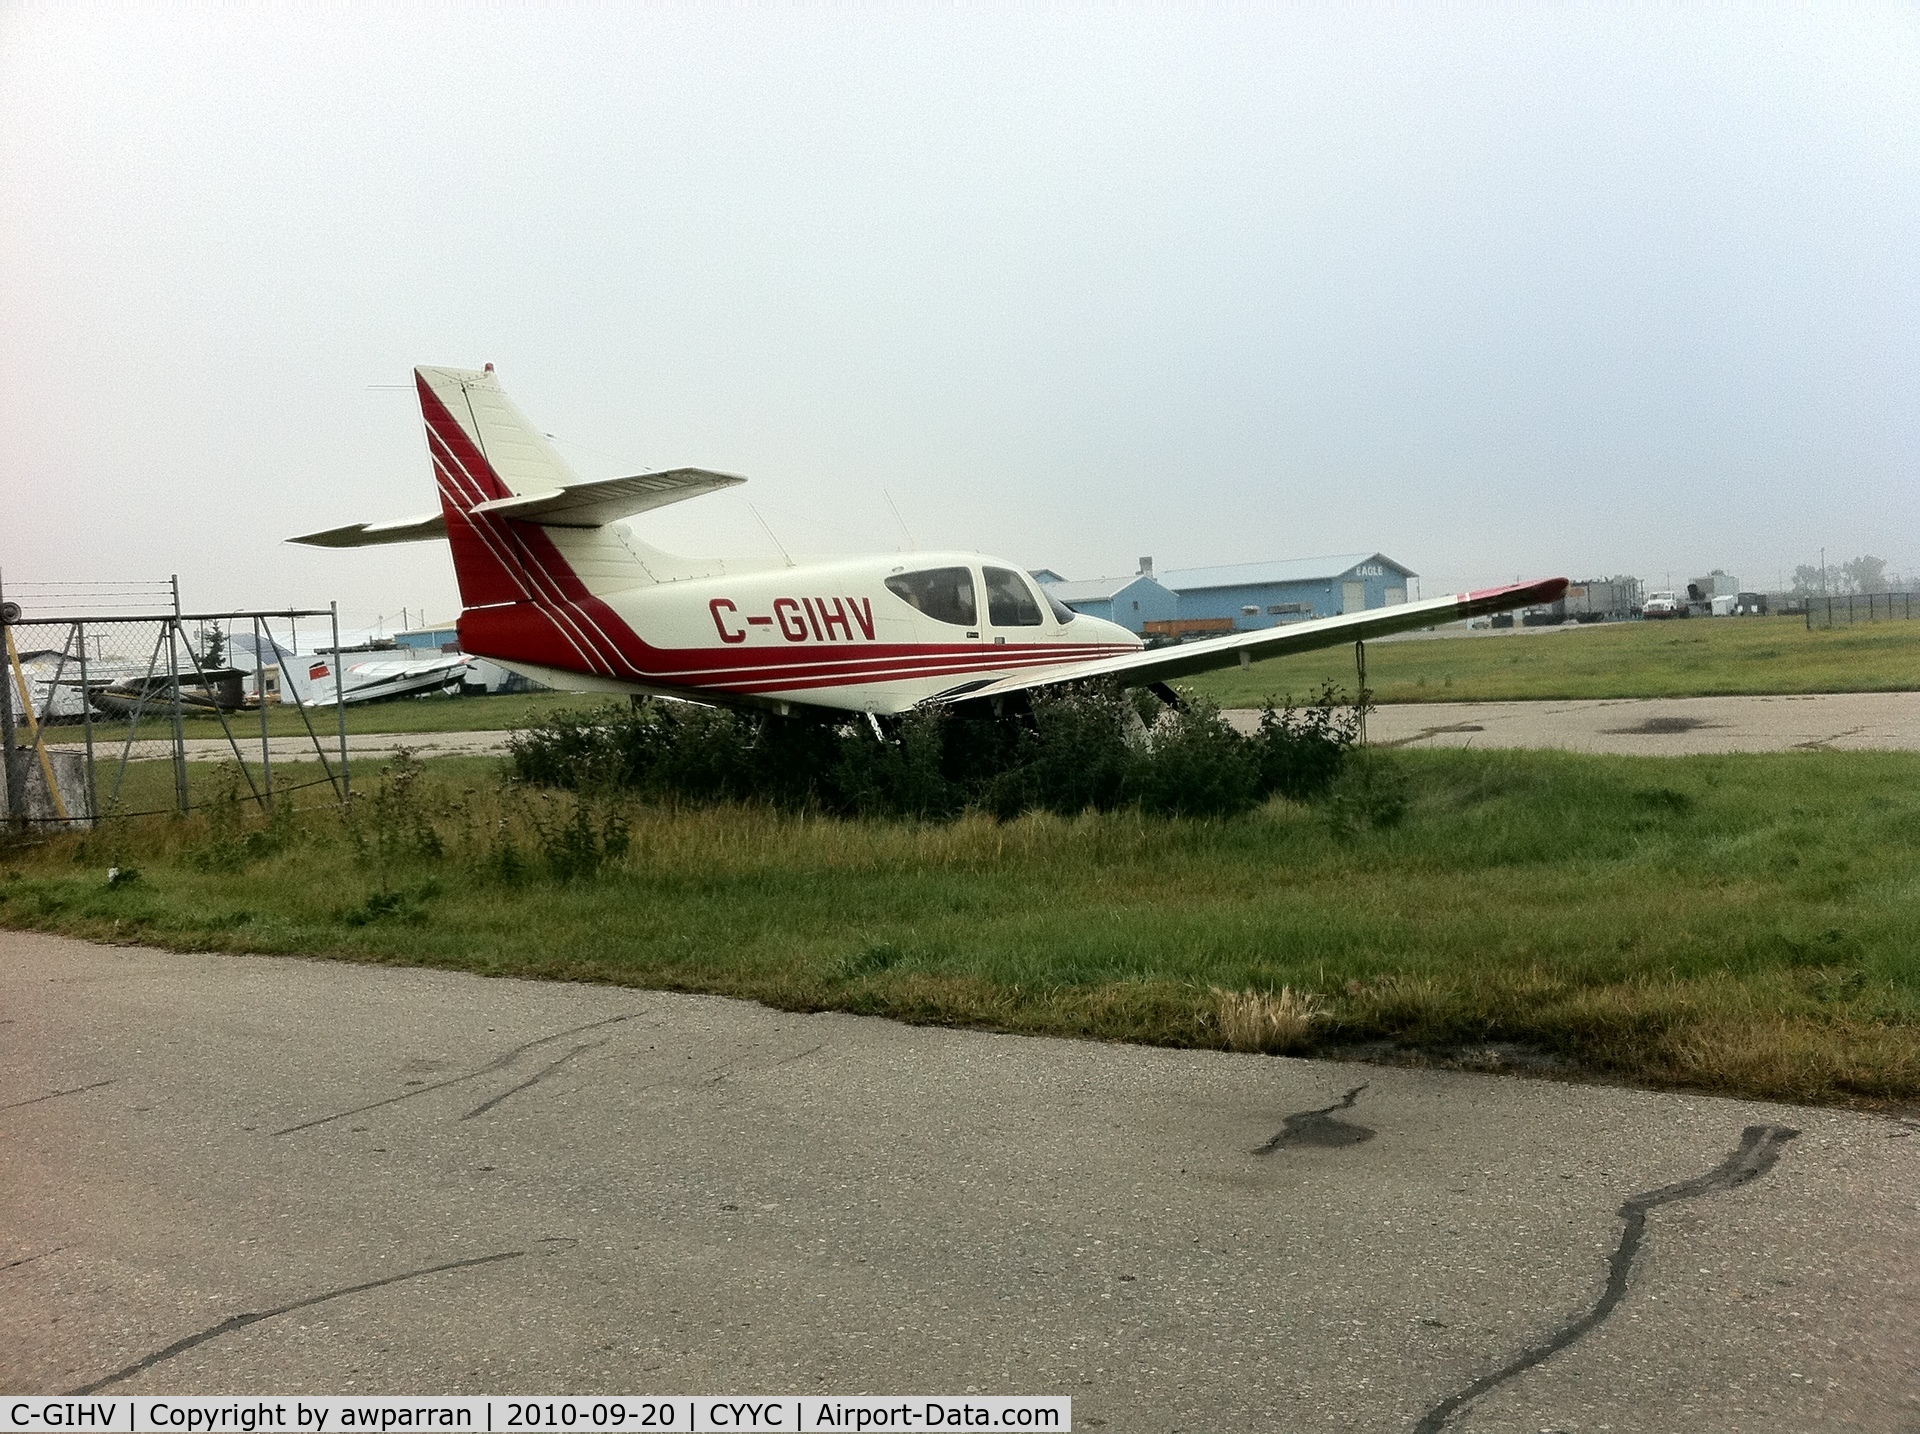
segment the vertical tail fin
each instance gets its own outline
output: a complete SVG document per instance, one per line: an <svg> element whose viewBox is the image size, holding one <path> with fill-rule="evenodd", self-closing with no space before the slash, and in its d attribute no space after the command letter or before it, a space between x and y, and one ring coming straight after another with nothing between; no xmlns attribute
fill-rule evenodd
<svg viewBox="0 0 1920 1434"><path fill-rule="evenodd" d="M416 368L416 384L463 606L468 608L531 600L559 577L508 530L507 523L472 511L481 504L506 498L555 492L577 481L571 471L501 389L490 366L482 371L429 367Z"/></svg>
<svg viewBox="0 0 1920 1434"><path fill-rule="evenodd" d="M245 659L250 659L255 666L278 666L281 699L303 706L323 705L333 701L332 681L337 658L334 654L300 655L283 648L269 632L258 644L251 633L235 632L229 636L237 667L247 670ZM320 688L324 683L325 693L321 695Z"/></svg>

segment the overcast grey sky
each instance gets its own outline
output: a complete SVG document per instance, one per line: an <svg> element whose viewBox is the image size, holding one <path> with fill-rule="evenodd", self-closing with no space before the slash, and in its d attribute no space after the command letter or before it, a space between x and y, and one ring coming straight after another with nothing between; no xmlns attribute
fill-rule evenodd
<svg viewBox="0 0 1920 1434"><path fill-rule="evenodd" d="M888 492L919 546L971 546L1077 576L1276 557L1376 548L1420 571L1427 594L1527 574L1691 576L1717 566L1768 587L1797 563L1871 552L1920 570L1920 10L1913 6L1266 6L1262 7L554 6L0 8L0 565L9 579L181 577L193 606L341 602L350 622L457 605L442 545L331 553L285 547L286 534L430 510L433 495L408 372L414 364L496 365L509 391L587 477L690 463L749 474L748 487L641 520L650 539L688 551L770 553L749 500L797 556L900 546Z"/></svg>

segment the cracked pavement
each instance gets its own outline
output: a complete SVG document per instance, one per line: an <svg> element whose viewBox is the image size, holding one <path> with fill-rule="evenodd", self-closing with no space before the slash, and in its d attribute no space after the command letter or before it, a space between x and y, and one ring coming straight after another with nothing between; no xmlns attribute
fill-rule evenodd
<svg viewBox="0 0 1920 1434"><path fill-rule="evenodd" d="M1920 1423L1920 1128L1911 1119L1518 1079L918 1029L844 1015L794 1015L716 998L275 958L171 953L0 931L0 1386L18 1392L1012 1392L1072 1394L1078 1428L1123 1431L1917 1431Z"/></svg>
<svg viewBox="0 0 1920 1434"><path fill-rule="evenodd" d="M1886 692L1690 698L1391 704L1376 708L1369 716L1368 734L1371 745L1557 749L1637 755L1658 755L1805 750L1920 750L1920 692ZM507 751L509 731L353 734L347 739L351 761L383 761L404 748L419 757L496 755ZM270 742L274 762L313 761L314 747L307 737L274 737ZM234 755L225 739L196 737L184 742L188 760L223 762ZM134 744L134 759L159 759L171 754L171 742L142 740ZM1254 731L1260 717L1258 710L1235 709L1222 714L1242 731ZM259 741L241 734L241 749L252 759L257 758ZM78 741L68 732L54 741ZM330 759L338 745L325 747Z"/></svg>
<svg viewBox="0 0 1920 1434"><path fill-rule="evenodd" d="M1424 746L1550 749L1632 755L1679 755L1807 750L1920 750L1920 692L1884 692L1646 699L1613 699L1383 705L1368 714L1368 744L1389 747ZM1242 730L1252 731L1260 714L1237 710L1224 714Z"/></svg>

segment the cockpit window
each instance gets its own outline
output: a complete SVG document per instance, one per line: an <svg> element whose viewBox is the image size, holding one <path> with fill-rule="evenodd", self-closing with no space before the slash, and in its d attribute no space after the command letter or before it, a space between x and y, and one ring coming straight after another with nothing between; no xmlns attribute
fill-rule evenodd
<svg viewBox="0 0 1920 1434"><path fill-rule="evenodd" d="M996 626L1039 626L1043 620L1040 609L1025 579L1017 572L990 566L982 569L987 591L989 621Z"/></svg>
<svg viewBox="0 0 1920 1434"><path fill-rule="evenodd" d="M900 574L885 579L886 587L893 593L925 615L939 621L963 627L973 626L977 620L977 607L972 572L964 566Z"/></svg>
<svg viewBox="0 0 1920 1434"><path fill-rule="evenodd" d="M1056 597L1043 586L1041 591L1056 620L1063 625L1072 622L1079 614Z"/></svg>

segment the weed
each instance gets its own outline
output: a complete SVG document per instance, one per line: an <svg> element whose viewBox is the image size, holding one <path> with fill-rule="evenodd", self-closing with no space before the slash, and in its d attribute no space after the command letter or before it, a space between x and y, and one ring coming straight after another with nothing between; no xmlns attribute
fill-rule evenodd
<svg viewBox="0 0 1920 1434"><path fill-rule="evenodd" d="M592 878L627 854L631 840L631 824L618 800L605 794L581 793L573 797L568 811L557 819L547 811L535 811L530 818L541 864L547 875L560 882Z"/></svg>
<svg viewBox="0 0 1920 1434"><path fill-rule="evenodd" d="M1212 1019L1227 1047L1236 1051L1276 1054L1300 1048L1306 1043L1314 1022L1324 1014L1319 996L1283 985L1277 992L1231 991L1218 987L1210 988L1213 999Z"/></svg>
<svg viewBox="0 0 1920 1434"><path fill-rule="evenodd" d="M348 813L348 826L355 846L364 862L374 867L384 881L395 865L439 858L444 852L444 842L436 829L420 788L425 765L403 746L381 770L381 784L371 797L357 800Z"/></svg>
<svg viewBox="0 0 1920 1434"><path fill-rule="evenodd" d="M1404 819L1410 804L1410 789L1405 773L1394 760L1379 752L1366 752L1346 764L1329 789L1323 809L1326 825L1337 837L1351 838L1367 831L1394 827Z"/></svg>
<svg viewBox="0 0 1920 1434"><path fill-rule="evenodd" d="M343 910L338 917L348 927L362 927L382 922L415 925L425 922L426 914L420 893L387 888L373 891L359 906Z"/></svg>
<svg viewBox="0 0 1920 1434"><path fill-rule="evenodd" d="M249 815L258 811L258 803L244 773L236 762L227 761L218 765L214 792L201 806L205 836L184 854L188 863L204 871L236 872L292 843L295 834L290 803L283 799L267 812L264 822L249 822Z"/></svg>

